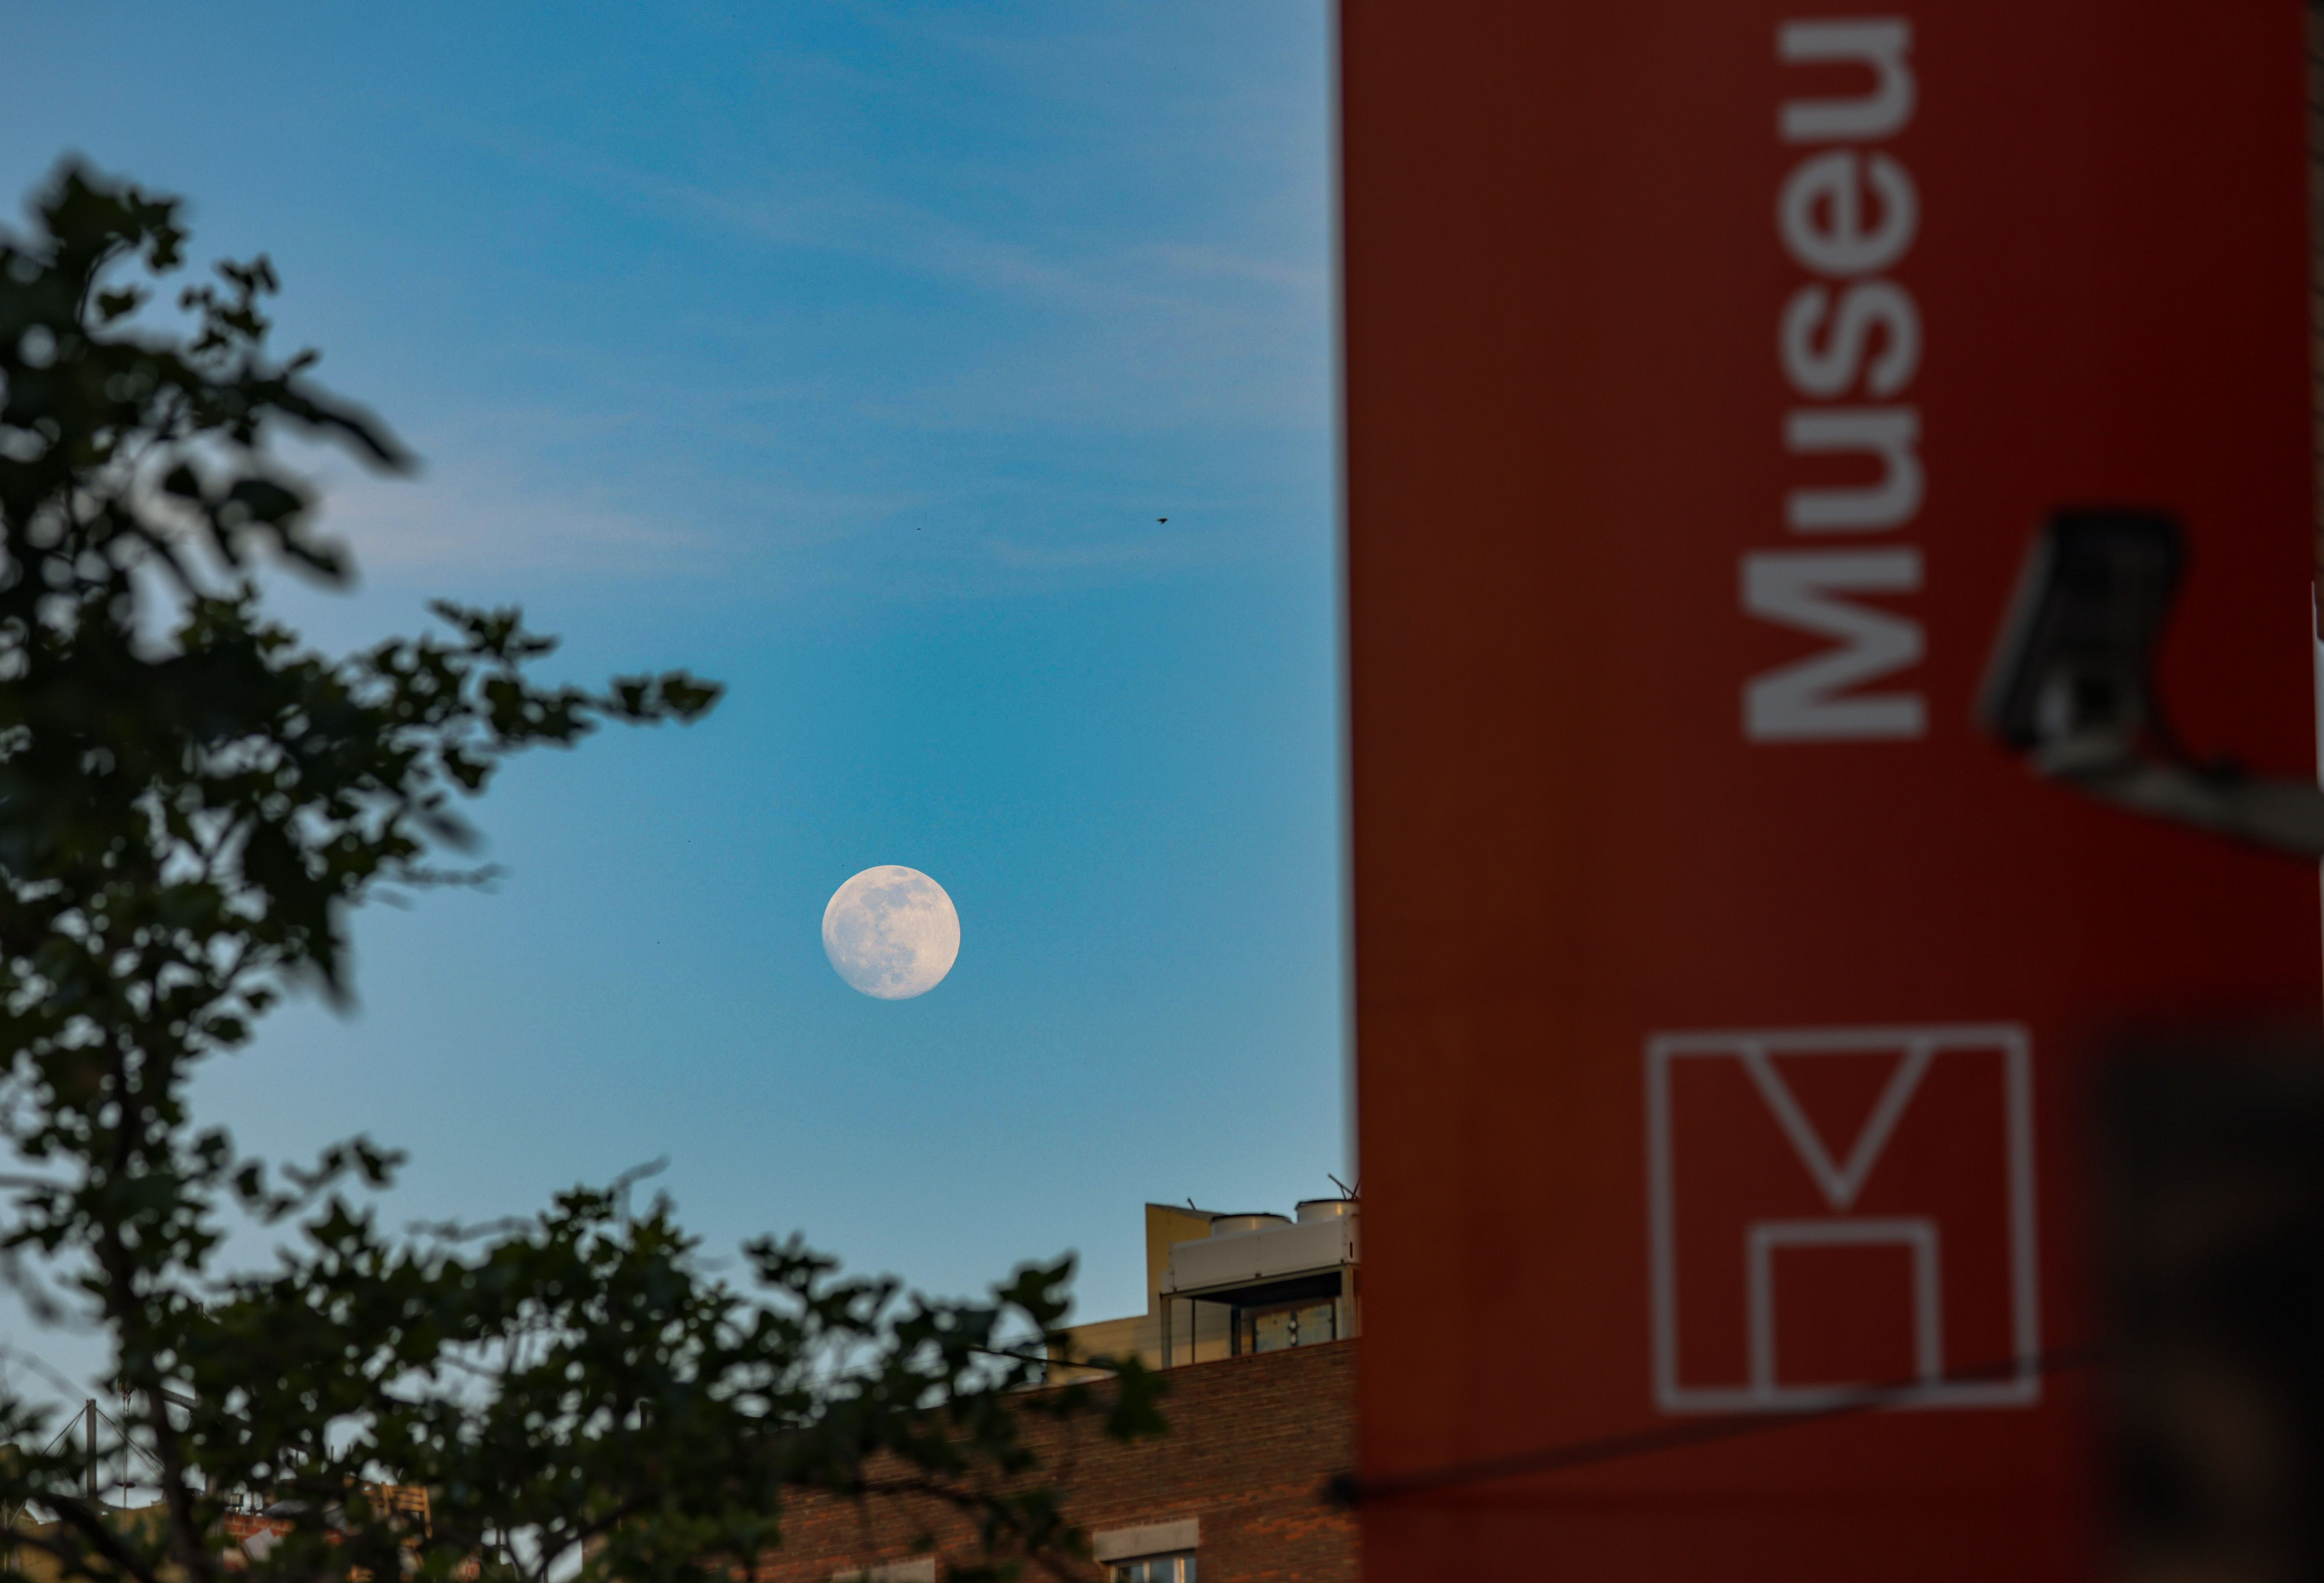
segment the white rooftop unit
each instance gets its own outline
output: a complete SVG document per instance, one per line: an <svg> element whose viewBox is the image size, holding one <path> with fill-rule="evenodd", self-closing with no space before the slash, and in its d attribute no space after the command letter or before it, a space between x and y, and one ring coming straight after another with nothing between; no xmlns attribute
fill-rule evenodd
<svg viewBox="0 0 2324 1583"><path fill-rule="evenodd" d="M1174 1312L1182 1304L1213 1303L1231 1310L1230 1356L1342 1338L1355 1333L1354 1271L1360 1254L1358 1204L1349 1199L1317 1199L1299 1204L1297 1222L1275 1214L1237 1214L1214 1217L1211 1236L1173 1245L1160 1287L1162 1349L1165 1367L1172 1363Z"/></svg>

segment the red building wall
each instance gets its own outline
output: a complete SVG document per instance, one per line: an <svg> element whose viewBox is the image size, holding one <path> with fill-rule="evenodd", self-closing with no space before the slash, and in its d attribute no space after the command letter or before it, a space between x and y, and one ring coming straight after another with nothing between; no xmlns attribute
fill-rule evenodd
<svg viewBox="0 0 2324 1583"><path fill-rule="evenodd" d="M1354 1583L1357 1574L1355 1523L1322 1496L1326 1481L1353 1467L1354 1340L1174 1368L1163 1408L1172 1429L1163 1437L1125 1444L1109 1439L1090 1421L1064 1428L1028 1417L1027 1430L1074 1523L1089 1532L1199 1519L1201 1576L1240 1583ZM911 1559L918 1534L934 1534L941 1577L948 1564L978 1560L976 1541L966 1522L934 1504L898 1501L860 1504L826 1497L807 1497L795 1504L784 1521L784 1547L763 1561L760 1583L825 1583L836 1571Z"/></svg>
<svg viewBox="0 0 2324 1583"><path fill-rule="evenodd" d="M2062 1368L2097 1333L2083 1087L2119 1027L2317 1005L2317 882L2306 866L2099 805L2035 777L1978 728L1973 707L2029 542L2048 512L2081 504L2152 505L2187 523L2190 569L2159 662L2161 690L2201 746L2289 776L2312 768L2309 239L2300 6L2287 0L1491 0L1342 6L1352 870L1367 1351L1360 1409L1367 1576L1381 1583L1494 1577L1720 1583L2089 1578L2107 1572L2095 1372ZM1844 299L1908 327L1824 366L1821 316ZM1903 1380L1896 1411L1812 1417L1833 1394ZM1766 1413L1767 1433L1674 1442L1730 1410ZM1657 1452L1559 1464L1561 1449L1637 1441Z"/></svg>

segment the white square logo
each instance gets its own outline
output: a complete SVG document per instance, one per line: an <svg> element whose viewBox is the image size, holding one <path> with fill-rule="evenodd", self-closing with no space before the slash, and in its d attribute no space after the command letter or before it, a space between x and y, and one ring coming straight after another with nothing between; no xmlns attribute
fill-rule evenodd
<svg viewBox="0 0 2324 1583"><path fill-rule="evenodd" d="M2026 1030L2012 1023L1657 1033L1646 1049L1649 1242L1655 1403L1665 1412L1811 1412L1844 1403L1869 1387L1891 1390L1894 1405L1931 1408L2023 1407L2038 1402L2041 1389L2030 1057Z"/></svg>

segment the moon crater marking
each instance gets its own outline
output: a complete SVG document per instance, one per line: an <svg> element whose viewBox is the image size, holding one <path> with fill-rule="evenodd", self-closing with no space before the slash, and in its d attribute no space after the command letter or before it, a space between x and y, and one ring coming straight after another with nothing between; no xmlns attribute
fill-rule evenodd
<svg viewBox="0 0 2324 1583"><path fill-rule="evenodd" d="M952 901L941 885L926 875L908 866L890 865L866 869L845 881L831 897L823 918L822 937L827 957L837 974L854 989L879 999L898 1000L921 995L944 979L957 959L961 925Z"/></svg>

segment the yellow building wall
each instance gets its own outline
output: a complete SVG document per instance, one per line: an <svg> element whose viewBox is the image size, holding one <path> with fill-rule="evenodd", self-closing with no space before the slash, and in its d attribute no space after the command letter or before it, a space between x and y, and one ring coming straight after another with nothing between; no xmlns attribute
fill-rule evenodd
<svg viewBox="0 0 2324 1583"><path fill-rule="evenodd" d="M1160 1336L1160 1284L1168 1269L1171 1248L1180 1243L1209 1237L1214 1212L1150 1203L1144 1207L1148 1301L1146 1313L1070 1327L1065 1332L1065 1345L1075 1357L1138 1358L1150 1367L1162 1367ZM1229 1356L1231 1319L1228 1310L1213 1304L1180 1304L1173 1316L1175 1365ZM1061 1369L1051 1371L1056 1380L1097 1377L1100 1371ZM1066 1348L1052 1347L1053 1357Z"/></svg>

